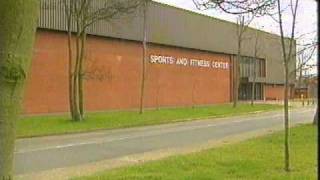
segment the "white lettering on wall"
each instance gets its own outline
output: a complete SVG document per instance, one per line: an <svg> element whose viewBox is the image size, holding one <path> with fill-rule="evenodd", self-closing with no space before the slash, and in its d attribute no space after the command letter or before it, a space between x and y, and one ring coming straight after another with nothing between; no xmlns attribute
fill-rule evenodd
<svg viewBox="0 0 320 180"><path fill-rule="evenodd" d="M210 62L205 60L203 60L192 59L191 58L190 63L191 66L202 67L210 67Z"/></svg>
<svg viewBox="0 0 320 180"><path fill-rule="evenodd" d="M177 66L178 65L188 66L189 64L188 59L186 58L178 58L176 62Z"/></svg>
<svg viewBox="0 0 320 180"><path fill-rule="evenodd" d="M151 55L150 57L150 61L151 63L160 64L173 64L175 62L175 58L174 57L166 56L159 56Z"/></svg>
<svg viewBox="0 0 320 180"><path fill-rule="evenodd" d="M227 62L219 61L211 60L213 61L208 60L196 59L180 58L176 58L171 56L167 56L151 55L150 58L150 63L153 64L162 64L173 65L173 64L181 66L182 66L201 67L206 68L220 69L225 70L229 69L229 63Z"/></svg>
<svg viewBox="0 0 320 180"><path fill-rule="evenodd" d="M223 69L229 69L229 63L225 62L221 62L213 61L212 64L212 68Z"/></svg>

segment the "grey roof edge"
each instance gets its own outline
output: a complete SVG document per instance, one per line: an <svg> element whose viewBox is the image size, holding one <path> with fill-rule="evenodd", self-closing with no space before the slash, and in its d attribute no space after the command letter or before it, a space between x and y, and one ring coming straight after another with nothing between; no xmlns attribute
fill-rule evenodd
<svg viewBox="0 0 320 180"><path fill-rule="evenodd" d="M212 20L216 20L224 23L231 24L237 26L237 23L236 23L226 20L204 14L200 13L187 9L186 9L179 7L168 4L161 2L151 1L152 3L160 5L164 7L172 8L177 10L184 11L184 12L199 16L208 18ZM249 26L248 27L249 29L255 31L259 31L259 32L267 34L281 38L281 36L277 34L273 33L263 30L259 29ZM286 36L283 38L287 39L291 39L292 38ZM296 41L296 39L293 40Z"/></svg>

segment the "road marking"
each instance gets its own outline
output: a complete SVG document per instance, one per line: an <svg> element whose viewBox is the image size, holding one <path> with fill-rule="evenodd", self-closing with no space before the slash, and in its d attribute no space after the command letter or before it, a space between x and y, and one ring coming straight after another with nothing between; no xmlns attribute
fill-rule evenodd
<svg viewBox="0 0 320 180"><path fill-rule="evenodd" d="M157 136L163 134L171 133L176 132L190 131L203 128L213 127L218 126L222 126L228 124L239 123L251 121L256 121L261 119L272 118L283 117L283 115L281 114L277 114L272 116L260 117L255 116L253 117L249 117L252 119L246 119L229 121L219 122L212 122L209 124L200 125L196 125L184 127L173 127L178 129L169 129L167 130L159 129L158 132L152 133L148 135L142 134L143 135L138 135L126 136L118 138L112 138L107 140L106 141L104 137L103 140L93 140L85 142L73 143L71 143L63 145L50 146L41 148L37 148L26 150L19 150L14 153L17 154L21 154L34 152L39 151L43 151L55 149L61 149L79 146L94 144L101 144L108 143L116 141L120 141L139 138ZM312 110L303 110L296 113L301 114L311 111Z"/></svg>
<svg viewBox="0 0 320 180"><path fill-rule="evenodd" d="M263 117L259 118L241 120L238 120L225 122L212 124L200 125L184 127L175 127L176 129L166 130L155 133L153 133L149 135L143 135L127 136L119 138L115 138L107 140L94 140L89 142L75 143L71 143L64 145L50 146L42 148L33 148L35 149L17 151L14 153L19 154L20 154L32 152L49 150L54 149L58 149L67 148L75 146L79 146L93 144L99 144L108 143L116 141L120 141L129 139L133 139L138 138L155 136L167 133L178 132L188 131L193 130L210 127L220 126L228 124L243 122L261 120L259 119L264 119L267 117ZM271 117L277 117L280 115L275 115Z"/></svg>

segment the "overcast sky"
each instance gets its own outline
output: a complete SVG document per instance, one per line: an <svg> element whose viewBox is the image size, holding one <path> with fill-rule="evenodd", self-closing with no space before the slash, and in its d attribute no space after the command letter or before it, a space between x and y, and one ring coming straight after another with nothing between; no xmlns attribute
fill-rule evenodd
<svg viewBox="0 0 320 180"><path fill-rule="evenodd" d="M297 17L296 34L296 38L303 34L307 34L303 38L298 40L300 44L307 42L311 40L317 36L317 3L313 0L300 0L299 5ZM236 22L236 17L232 15L229 15L220 11L214 9L210 10L202 11L197 10L195 6L191 0L153 0L155 1L165 3L174 6L186 9L218 18L234 22ZM279 34L279 27L277 23L273 19L269 17L261 17L263 18L258 18L253 22L251 26L265 31L274 33ZM285 29L286 35L289 35L291 31L291 18L290 11L285 11L284 17ZM289 4L290 0L282 0L282 6L284 7ZM315 64L317 58L314 55L314 60L310 63Z"/></svg>

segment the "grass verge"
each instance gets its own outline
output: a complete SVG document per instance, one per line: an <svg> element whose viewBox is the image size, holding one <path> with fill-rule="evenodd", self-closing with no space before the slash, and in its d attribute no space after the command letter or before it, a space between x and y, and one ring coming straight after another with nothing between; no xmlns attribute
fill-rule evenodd
<svg viewBox="0 0 320 180"><path fill-rule="evenodd" d="M236 144L227 145L220 148L213 149L187 155L174 156L166 159L133 166L125 168L121 168L105 172L99 173L93 176L76 178L74 180L89 180L93 179L116 180L132 179L139 180L148 180L159 179L163 180L184 179L233 179L254 180L258 179L289 180L309 180L316 179L316 170L317 164L316 159L316 127L311 125L303 125L298 127L292 128L291 133L291 162L292 172L286 173L283 169L284 164L283 157L283 134L282 132L249 140Z"/></svg>
<svg viewBox="0 0 320 180"><path fill-rule="evenodd" d="M72 122L68 116L44 116L24 117L18 122L17 129L17 138L29 137L64 134L71 133L88 132L97 130L110 129L124 128L141 126L161 124L183 121L188 121L196 119L207 118L221 117L238 115L261 111L267 111L281 109L281 105L276 105L258 104L252 107L250 104L241 104L236 108L232 108L232 105L227 104L225 105L219 105L207 107L185 108L164 109L158 110L149 110L141 114L134 112L115 112L93 113L88 113L84 122Z"/></svg>

